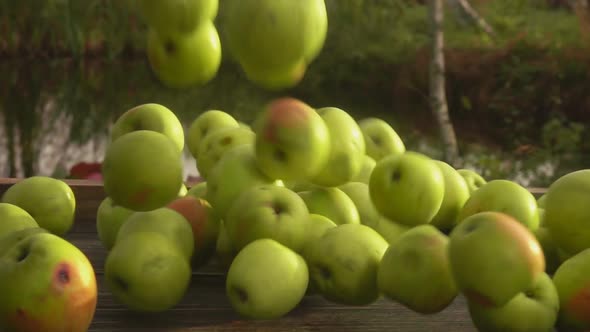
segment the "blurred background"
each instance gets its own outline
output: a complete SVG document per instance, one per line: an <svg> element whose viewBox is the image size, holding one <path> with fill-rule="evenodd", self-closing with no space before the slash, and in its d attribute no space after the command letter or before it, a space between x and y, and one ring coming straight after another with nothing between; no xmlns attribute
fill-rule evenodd
<svg viewBox="0 0 590 332"><path fill-rule="evenodd" d="M272 93L250 83L226 52L217 77L205 85L183 90L170 89L161 84L151 72L145 53L146 25L137 14L133 0L0 0L0 176L18 177L36 175L72 177L71 168L80 163L100 163L106 146L109 127L118 116L133 106L149 102L161 103L174 111L186 126L206 109L221 109L247 124L270 98L288 95L302 99L314 107L334 106L344 109L356 119L374 116L387 120L401 136L408 149L423 152L435 158L443 158L443 148L437 123L429 104L430 28L426 0L326 0L329 17L329 31L322 53L310 66L303 81L292 89ZM586 0L469 0L471 7L492 31L486 30L451 0L445 6L446 84L449 111L459 145L460 158L455 166L476 169L488 179L509 178L527 186L546 186L562 174L577 169L590 167L590 39L590 8ZM223 41L224 2L236 0L221 0L216 23ZM194 159L186 154L186 175L196 175Z"/></svg>

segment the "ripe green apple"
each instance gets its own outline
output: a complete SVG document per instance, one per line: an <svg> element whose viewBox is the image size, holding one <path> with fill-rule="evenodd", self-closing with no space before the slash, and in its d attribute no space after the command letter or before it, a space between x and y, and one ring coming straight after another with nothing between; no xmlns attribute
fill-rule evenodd
<svg viewBox="0 0 590 332"><path fill-rule="evenodd" d="M560 257L559 249L556 244L548 228L544 226L541 226L534 231L535 236L541 246L545 258L546 272L550 274L553 274L561 264L562 261Z"/></svg>
<svg viewBox="0 0 590 332"><path fill-rule="evenodd" d="M184 196L192 196L198 198L204 198L206 194L207 188L207 182L205 181L197 184L193 186L188 190L186 195Z"/></svg>
<svg viewBox="0 0 590 332"><path fill-rule="evenodd" d="M83 252L66 240L56 235L48 233L39 233L26 237L14 245L7 251L0 254L0 293L2 297L0 304L0 331L63 331L86 332L94 317L97 301L97 287L94 270L90 262Z"/></svg>
<svg viewBox="0 0 590 332"><path fill-rule="evenodd" d="M110 250L114 246L120 227L135 211L116 205L110 197L105 197L97 209L96 222L96 226L98 237L105 249Z"/></svg>
<svg viewBox="0 0 590 332"><path fill-rule="evenodd" d="M306 228L306 238L301 250L301 255L306 259L307 255L306 251L313 246L313 242L314 243L320 240L320 239L327 230L331 228L337 227L337 224L332 221L326 217L321 215L315 214L310 214L308 220ZM308 288L305 294L314 294L318 292L318 289L313 280L309 280Z"/></svg>
<svg viewBox="0 0 590 332"><path fill-rule="evenodd" d="M475 302L468 302L468 308L472 321L479 331L486 332L503 332L507 331L516 332L553 332L557 318L559 309L559 298L555 287L551 279L546 273L542 273L529 288L513 297L507 304L499 307L491 307L483 306Z"/></svg>
<svg viewBox="0 0 590 332"><path fill-rule="evenodd" d="M473 193L465 203L459 214L458 219L459 223L467 217L480 212L487 211L493 211L505 213L513 217L533 232L539 227L539 213L535 197L526 188L513 181L500 179L490 181L480 187L477 191Z"/></svg>
<svg viewBox="0 0 590 332"><path fill-rule="evenodd" d="M389 244L374 230L366 225L358 224L342 224L327 230L319 240L314 242L306 252L306 259L310 273L310 277L320 293L327 299L333 302L350 305L367 305L377 300L380 294L377 285L377 272L379 264Z"/></svg>
<svg viewBox="0 0 590 332"><path fill-rule="evenodd" d="M117 242L106 258L104 274L107 288L113 295L117 301L133 311L142 312L160 312L168 310L178 304L184 296L188 288L191 278L191 268L189 262L176 244L163 234L156 232L144 231L131 234L123 240Z"/></svg>
<svg viewBox="0 0 590 332"><path fill-rule="evenodd" d="M420 153L408 151L400 155L391 155L380 160L371 175L369 186L370 197L379 213L391 220L405 225L412 226L429 223L439 211L444 198L444 180L443 173L432 159Z"/></svg>
<svg viewBox="0 0 590 332"><path fill-rule="evenodd" d="M371 200L369 190L368 184L361 182L349 182L338 187L343 192L351 199L358 211L360 223L371 227L375 229L377 224L382 217L377 210Z"/></svg>
<svg viewBox="0 0 590 332"><path fill-rule="evenodd" d="M143 130L152 130L163 134L171 139L177 146L181 152L184 147L184 132L183 127L178 118L171 110L161 104L151 103L147 103L136 106L130 109L118 117L112 128L110 136L112 141L132 131Z"/></svg>
<svg viewBox="0 0 590 332"><path fill-rule="evenodd" d="M492 211L487 211L468 216L451 231L448 251L452 273L459 289L470 301L477 302L485 306L503 306L513 297L529 288L537 277L545 271L545 262L541 246L531 231L513 217L504 213Z"/></svg>
<svg viewBox="0 0 590 332"><path fill-rule="evenodd" d="M202 177L207 179L211 170L226 152L233 147L245 144L254 144L256 136L252 130L241 127L230 127L217 130L204 137L200 146L199 151L196 157L196 161L197 169Z"/></svg>
<svg viewBox="0 0 590 332"><path fill-rule="evenodd" d="M147 24L159 31L180 34L184 34L189 33L196 29L203 24L216 18L218 12L219 0L140 0L137 2L139 14L145 19Z"/></svg>
<svg viewBox="0 0 590 332"><path fill-rule="evenodd" d="M316 110L325 122L329 132L330 148L328 160L324 166L315 176L310 179L311 183L321 186L332 187L341 185L350 181L360 172L363 165L363 157L365 154L365 142L361 131L356 121L348 113L341 109L334 107L324 107Z"/></svg>
<svg viewBox="0 0 590 332"><path fill-rule="evenodd" d="M310 213L322 215L331 220L338 225L343 224L353 223L357 224L360 223L360 218L359 213L355 204L349 196L341 190L336 187L320 187L307 191L299 192L298 194L304 201Z"/></svg>
<svg viewBox="0 0 590 332"><path fill-rule="evenodd" d="M194 240L194 251L191 262L192 267L197 268L206 264L214 254L220 226L220 222L218 218L213 212L211 205L203 199L190 196L175 199L165 207L176 211L183 215L190 225L192 229L192 233Z"/></svg>
<svg viewBox="0 0 590 332"><path fill-rule="evenodd" d="M546 208L545 207L546 194L542 194L537 200L537 206L542 209Z"/></svg>
<svg viewBox="0 0 590 332"><path fill-rule="evenodd" d="M403 154L406 150L405 144L397 133L391 126L391 125L382 119L374 117L361 119L358 123L363 134L366 145L366 154L375 160L376 162L389 155L398 155Z"/></svg>
<svg viewBox="0 0 590 332"><path fill-rule="evenodd" d="M104 188L106 195L112 199L115 204L135 211L149 211L163 206L178 196L179 189L183 182L183 165L180 151L171 139L158 132L146 130L140 130L131 132L120 137L109 145L105 153L102 169Z"/></svg>
<svg viewBox="0 0 590 332"><path fill-rule="evenodd" d="M241 65L243 71L249 81L267 90L275 92L288 88L292 88L301 82L304 77L307 70L307 64L303 58L302 58L295 62L283 67L278 68L259 66L257 64L243 63Z"/></svg>
<svg viewBox="0 0 590 332"><path fill-rule="evenodd" d="M487 182L480 174L475 171L471 169L458 169L457 171L465 180L471 195L474 192L482 186L487 183Z"/></svg>
<svg viewBox="0 0 590 332"><path fill-rule="evenodd" d="M400 224L396 222L390 220L382 216L381 215L376 224L372 228L376 230L390 245L397 241L402 234L416 226L411 226Z"/></svg>
<svg viewBox="0 0 590 332"><path fill-rule="evenodd" d="M561 266L557 269L553 276L553 282L557 290L559 298L560 308L557 325L561 331L587 331L590 327L590 249L585 249L564 261Z"/></svg>
<svg viewBox="0 0 590 332"><path fill-rule="evenodd" d="M453 279L447 253L449 239L433 225L426 224L416 226L402 234L394 243L389 246L382 259L378 269L377 280L378 288L388 298L399 303L416 312L424 314L433 314L444 310L458 296L458 290Z"/></svg>
<svg viewBox="0 0 590 332"><path fill-rule="evenodd" d="M262 238L271 238L299 253L305 241L307 221L309 217L309 212L302 198L290 189L272 184L253 186L240 193L230 208L224 221L228 235L235 249L240 250L253 241Z"/></svg>
<svg viewBox="0 0 590 332"><path fill-rule="evenodd" d="M34 219L28 212L16 205L8 203L0 203L0 237L6 234L23 229L31 228L35 228L40 227Z"/></svg>
<svg viewBox="0 0 590 332"><path fill-rule="evenodd" d="M309 271L304 259L294 251L274 240L266 238L251 242L240 251L232 262L227 274L226 285L226 292L232 306L241 316L253 319L277 319L287 314L299 304L305 295L309 279Z"/></svg>
<svg viewBox="0 0 590 332"><path fill-rule="evenodd" d="M136 212L129 216L125 222L121 226L117 234L115 245L119 242L125 241L130 235L140 232L155 232L163 235L174 245L178 247L179 251L188 259L192 257L195 247L193 233L191 225L180 212L166 207L162 207L154 210L142 212Z"/></svg>
<svg viewBox="0 0 590 332"><path fill-rule="evenodd" d="M33 176L21 180L9 187L2 196L2 202L12 204L18 206L30 214L40 227L44 228L56 235L61 236L65 235L71 228L74 222L76 207L76 201L75 196L70 186L65 182L59 179L43 176Z"/></svg>
<svg viewBox="0 0 590 332"><path fill-rule="evenodd" d="M432 220L431 224L443 231L448 232L456 225L459 214L465 203L470 196L469 189L463 177L451 166L443 161L435 160L434 163L441 169L444 180L444 194L441 206L438 212Z"/></svg>
<svg viewBox="0 0 590 332"><path fill-rule="evenodd" d="M376 165L376 161L368 155L364 155L362 164L361 169L357 175L351 179L351 182L360 182L368 184L370 180L370 176L372 172Z"/></svg>
<svg viewBox="0 0 590 332"><path fill-rule="evenodd" d="M546 194L545 203L545 210L544 221L558 247L562 248L566 252L572 255L590 247L590 203L590 169L571 172L559 178L550 185Z"/></svg>
<svg viewBox="0 0 590 332"><path fill-rule="evenodd" d="M227 151L222 158L214 167L209 175L207 182L207 192L205 198L212 206L216 214L222 219L224 219L228 211L233 204L235 199L244 191L249 188L261 184L272 184L273 180L267 177L257 166L253 144L245 144L233 148Z"/></svg>
<svg viewBox="0 0 590 332"><path fill-rule="evenodd" d="M201 142L203 141L206 136L220 129L227 128L234 128L239 127L237 120L231 115L220 110L207 110L197 116L191 123L187 131L186 144L191 154L195 158L197 158L199 151Z"/></svg>
<svg viewBox="0 0 590 332"><path fill-rule="evenodd" d="M49 231L39 227L32 227L30 228L25 228L18 230L13 231L8 233L0 234L0 257L7 251L22 240L32 235L40 233L49 233Z"/></svg>
<svg viewBox="0 0 590 332"><path fill-rule="evenodd" d="M228 269L238 252L234 247L227 233L224 220L220 220L218 237L217 238L215 250L215 256L223 269L225 273Z"/></svg>
<svg viewBox="0 0 590 332"><path fill-rule="evenodd" d="M185 88L196 85L203 85L213 79L217 74L221 63L222 51L218 32L213 22L207 20L195 30L186 34L179 34L160 32L153 28L149 28L147 40L147 53L150 66L156 77L165 85L172 88Z"/></svg>
<svg viewBox="0 0 590 332"><path fill-rule="evenodd" d="M305 181L316 175L324 166L328 160L330 148L330 138L327 126L323 120L314 109L302 101L288 97L273 99L258 115L255 124L256 139L255 146L257 163L260 169L270 178L291 181Z"/></svg>

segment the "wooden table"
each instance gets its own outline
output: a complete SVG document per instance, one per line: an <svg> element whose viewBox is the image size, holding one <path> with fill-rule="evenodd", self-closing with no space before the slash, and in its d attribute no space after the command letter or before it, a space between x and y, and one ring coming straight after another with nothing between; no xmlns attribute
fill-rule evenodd
<svg viewBox="0 0 590 332"><path fill-rule="evenodd" d="M450 331L455 332L476 331L469 317L464 298L459 297L443 311L434 315L421 315L407 309L389 300L381 299L372 305L359 307L339 305L327 301L318 296L307 296L295 310L281 319L270 321L260 321L246 320L238 316L232 309L225 294L223 276L213 263L194 272L190 288L182 302L174 308L166 312L157 314L138 314L130 312L116 301L105 286L103 281L104 275L103 269L106 253L96 234L95 221L96 209L105 196L100 183L76 180L67 181L74 190L77 200L77 218L74 226L67 236L70 241L87 254L95 269L99 286L98 304L94 320L89 330L91 332L125 332L129 331L154 332L173 331L177 332L194 331L277 331L358 331L369 332L374 331L427 332ZM0 179L0 196L16 179ZM537 196L543 193L542 189L531 189Z"/></svg>

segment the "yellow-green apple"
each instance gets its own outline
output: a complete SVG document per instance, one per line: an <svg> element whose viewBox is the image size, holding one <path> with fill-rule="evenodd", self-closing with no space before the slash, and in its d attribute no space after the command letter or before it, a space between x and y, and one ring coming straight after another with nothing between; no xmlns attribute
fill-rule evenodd
<svg viewBox="0 0 590 332"><path fill-rule="evenodd" d="M411 226L405 225L392 221L385 217L381 216L374 227L373 227L390 245L394 243L403 234L407 231L411 229L416 226Z"/></svg>
<svg viewBox="0 0 590 332"><path fill-rule="evenodd" d="M556 244L548 228L544 226L541 226L535 230L534 234L542 248L545 259L546 273L553 274L560 265L562 261L560 257L559 249Z"/></svg>
<svg viewBox="0 0 590 332"><path fill-rule="evenodd" d="M264 238L251 242L240 251L232 262L227 274L226 283L226 293L233 308L242 316L254 319L276 319L285 315L295 308L303 299L308 285L309 275L308 268L303 258L291 249L272 239Z"/></svg>
<svg viewBox="0 0 590 332"><path fill-rule="evenodd" d="M459 294L451 272L447 253L449 238L433 225L425 224L416 226L407 231L388 247L378 268L377 280L378 288L388 298L416 312L424 314L433 314L444 310Z"/></svg>
<svg viewBox="0 0 590 332"><path fill-rule="evenodd" d="M203 85L213 79L217 74L221 63L222 51L218 32L213 22L206 21L196 29L186 34L179 34L160 32L153 28L149 28L147 40L147 53L150 66L156 77L165 85L171 88L185 88L196 85Z"/></svg>
<svg viewBox="0 0 590 332"><path fill-rule="evenodd" d="M376 165L376 161L368 155L364 155L362 165L360 170L355 177L352 178L350 182L360 182L368 184L370 180L370 176L373 170Z"/></svg>
<svg viewBox="0 0 590 332"><path fill-rule="evenodd" d="M373 228L377 225L381 216L372 202L370 197L368 184L360 182L349 182L338 187L336 187L343 192L351 199L355 206L359 215L359 222Z"/></svg>
<svg viewBox="0 0 590 332"><path fill-rule="evenodd" d="M126 241L126 238L135 233L142 232L155 232L161 234L167 238L173 245L178 247L180 253L182 253L187 259L191 259L194 252L195 246L192 228L190 223L185 219L184 215L177 211L166 207L162 207L154 210L142 212L136 212L129 216L125 222L121 226L117 234L115 245L119 242Z"/></svg>
<svg viewBox="0 0 590 332"><path fill-rule="evenodd" d="M138 0L137 7L140 14L144 19L148 25L159 31L180 34L186 34L191 32L206 22L214 20L217 16L219 4L219 0Z"/></svg>
<svg viewBox="0 0 590 332"><path fill-rule="evenodd" d="M526 290L516 295L510 301L504 305L499 307L493 307L483 306L475 302L468 302L468 308L472 321L477 329L482 332L553 332L557 318L559 309L559 298L555 287L550 276L543 272Z"/></svg>
<svg viewBox="0 0 590 332"><path fill-rule="evenodd" d="M215 247L218 236L220 224L219 219L215 216L209 203L203 199L190 196L186 196L175 200L168 204L167 208L174 210L183 215L190 225L192 229L192 233L194 240L194 251L191 262L193 267L199 267L206 264L213 255L215 251Z"/></svg>
<svg viewBox="0 0 590 332"><path fill-rule="evenodd" d="M253 82L268 89L281 89L294 86L302 79L309 64L316 58L323 46L327 32L327 12L324 0L278 1L269 0L245 0L232 2L226 11L225 26L227 44L233 56L241 66L247 77Z"/></svg>
<svg viewBox="0 0 590 332"><path fill-rule="evenodd" d="M32 235L40 233L49 233L49 231L39 227L32 227L30 228L25 228L18 230L13 231L8 233L0 234L0 257L13 246L22 240Z"/></svg>
<svg viewBox="0 0 590 332"><path fill-rule="evenodd" d="M233 148L227 151L222 158L214 167L211 171L207 180L207 192L205 198L212 206L215 212L221 219L225 219L227 213L236 198L244 191L251 187L261 184L272 184L274 181L265 175L257 166L253 144L245 144Z"/></svg>
<svg viewBox="0 0 590 332"><path fill-rule="evenodd" d="M34 332L41 331L54 332L61 331L84 332L89 328L95 313L97 301L97 287L94 269L90 262L83 252L66 240L56 235L48 233L38 233L26 237L6 251L0 254L0 293L2 297L0 304L0 330L5 331Z"/></svg>
<svg viewBox="0 0 590 332"><path fill-rule="evenodd" d="M365 154L365 142L361 131L356 121L346 112L340 108L332 107L324 107L316 110L325 122L329 132L330 148L328 159L326 163L316 175L310 179L311 183L321 186L338 186L350 181L359 173L363 165L363 157Z"/></svg>
<svg viewBox="0 0 590 332"><path fill-rule="evenodd" d="M228 235L235 249L240 250L253 241L262 238L271 238L297 252L301 250L306 238L306 227L309 216L309 212L302 198L290 189L272 184L254 186L243 191L233 203L224 220Z"/></svg>
<svg viewBox="0 0 590 332"><path fill-rule="evenodd" d="M258 115L254 126L256 134L255 145L256 157L258 166L269 178L291 181L305 181L316 175L327 162L330 149L330 137L326 124L315 110L304 102L294 98L286 97L271 100Z"/></svg>
<svg viewBox="0 0 590 332"><path fill-rule="evenodd" d="M239 127L231 127L229 128L225 128L215 131L208 135L203 139L196 157L196 165L200 175L204 178L207 179L211 170L215 165L227 151L234 147L245 144L254 144L256 135L252 130Z"/></svg>
<svg viewBox="0 0 590 332"><path fill-rule="evenodd" d="M541 246L531 231L513 217L504 213L492 211L487 211L471 215L458 224L451 232L448 251L452 274L459 289L467 299L485 306L503 306L515 296L529 288L537 277L545 271L545 262Z"/></svg>
<svg viewBox="0 0 590 332"><path fill-rule="evenodd" d="M183 182L183 164L181 158L181 152L171 139L160 133L147 130L140 130L131 132L120 137L109 145L106 151L102 166L104 188L106 195L112 199L115 204L135 211L147 211L162 207L178 196L179 189Z"/></svg>
<svg viewBox="0 0 590 332"><path fill-rule="evenodd" d="M315 214L310 214L309 217L306 228L306 238L301 250L301 255L305 258L307 256L306 251L310 249L315 242L319 240L328 229L336 227L338 225L326 217L321 215ZM311 279L308 285L307 294L313 294L317 293L317 287Z"/></svg>
<svg viewBox="0 0 590 332"><path fill-rule="evenodd" d="M468 187L463 177L451 166L445 162L437 160L433 161L440 169L442 173L444 181L444 194L441 206L438 212L430 223L444 232L448 232L456 225L458 216L466 201L469 199L470 195Z"/></svg>
<svg viewBox="0 0 590 332"><path fill-rule="evenodd" d="M328 300L338 303L350 305L367 305L377 300L380 294L377 284L377 270L382 257L389 245L376 231L366 225L358 224L342 224L327 230L319 240L311 244L310 248L306 249L306 259L310 272L310 277L319 292Z"/></svg>
<svg viewBox="0 0 590 332"><path fill-rule="evenodd" d="M299 192L298 194L304 201L310 213L322 215L331 220L338 225L350 223L360 223L360 217L356 206L352 199L345 193L336 187L320 187L307 191Z"/></svg>
<svg viewBox="0 0 590 332"><path fill-rule="evenodd" d="M188 129L186 137L186 144L192 156L196 158L198 154L201 142L203 141L206 136L220 129L227 128L235 128L240 126L234 117L228 113L220 110L207 110L197 116L191 123Z"/></svg>
<svg viewBox="0 0 590 332"><path fill-rule="evenodd" d="M391 220L405 225L412 226L429 223L439 211L444 198L444 178L441 170L432 159L423 154L411 151L398 155L391 155L380 160L371 175L369 186L370 197L377 210L381 214Z"/></svg>
<svg viewBox="0 0 590 332"><path fill-rule="evenodd" d="M474 214L485 211L493 211L505 213L513 217L533 232L539 227L539 212L535 198L530 191L514 181L500 179L490 181L482 186L470 196L463 206L459 214L458 219L459 223L466 218Z"/></svg>
<svg viewBox="0 0 590 332"><path fill-rule="evenodd" d="M590 203L590 169L575 171L562 176L552 183L549 187L546 194L545 203L544 223L549 230L558 247L562 248L566 252L572 255L577 253L590 247Z"/></svg>
<svg viewBox="0 0 590 332"><path fill-rule="evenodd" d="M217 260L220 264L223 270L223 272L227 272L231 263L237 254L239 252L234 248L232 243L228 236L224 221L220 219L220 226L218 236L216 243L215 252L215 256Z"/></svg>
<svg viewBox="0 0 590 332"><path fill-rule="evenodd" d="M97 209L96 220L96 228L98 237L105 249L109 250L114 246L117 235L121 226L135 211L116 205L110 197L105 197Z"/></svg>
<svg viewBox="0 0 590 332"><path fill-rule="evenodd" d="M481 175L475 171L471 169L457 169L458 172L465 180L471 195L474 192L482 186L488 182Z"/></svg>
<svg viewBox="0 0 590 332"><path fill-rule="evenodd" d="M542 209L546 208L545 207L546 194L542 194L537 200L537 206Z"/></svg>
<svg viewBox="0 0 590 332"><path fill-rule="evenodd" d="M65 235L71 228L74 222L76 207L76 199L74 193L69 185L62 180L45 176L33 176L21 180L9 187L2 196L2 202L16 205L23 209L30 214L40 227L44 228L56 235L61 236Z"/></svg>
<svg viewBox="0 0 590 332"><path fill-rule="evenodd" d="M177 146L179 150L183 151L185 138L183 127L178 118L170 109L160 104L152 103L147 103L136 106L128 110L117 118L111 130L110 137L112 141L132 131L143 130L152 130L163 134L171 139Z"/></svg>
<svg viewBox="0 0 590 332"><path fill-rule="evenodd" d="M557 325L560 331L588 331L590 328L590 249L585 249L564 261L561 266L557 269L553 276L553 282L556 288L559 297L560 309L558 317Z"/></svg>
<svg viewBox="0 0 590 332"><path fill-rule="evenodd" d="M23 229L30 228L35 228L39 227L39 226L32 216L26 211L20 207L16 205L8 203L0 203L0 237L6 234Z"/></svg>
<svg viewBox="0 0 590 332"><path fill-rule="evenodd" d="M106 258L104 272L106 287L113 295L117 301L133 311L142 312L160 312L168 310L178 304L184 296L188 288L191 278L191 267L185 255L179 249L173 240L158 232L145 231L131 234L121 241L117 242Z"/></svg>
<svg viewBox="0 0 590 332"><path fill-rule="evenodd" d="M186 196L192 196L198 198L204 198L206 194L207 188L207 182L205 181L197 184L191 187L187 192Z"/></svg>
<svg viewBox="0 0 590 332"><path fill-rule="evenodd" d="M405 144L395 130L391 126L391 125L382 119L374 117L368 117L358 121L359 126L363 134L366 145L366 154L375 160L376 162L387 156L403 154L406 150Z"/></svg>

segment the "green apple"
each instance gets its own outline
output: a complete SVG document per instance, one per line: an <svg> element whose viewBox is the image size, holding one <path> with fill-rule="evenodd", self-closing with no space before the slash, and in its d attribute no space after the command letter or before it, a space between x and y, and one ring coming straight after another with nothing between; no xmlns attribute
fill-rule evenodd
<svg viewBox="0 0 590 332"><path fill-rule="evenodd" d="M560 308L557 325L561 331L585 331L590 330L590 249L585 249L564 261L561 266L557 269L553 276L553 282L557 290L559 298Z"/></svg>
<svg viewBox="0 0 590 332"><path fill-rule="evenodd" d="M364 137L366 144L366 154L376 161L376 162L390 155L398 155L403 154L406 150L405 144L397 133L391 126L391 125L382 119L374 117L361 119L358 123Z"/></svg>
<svg viewBox="0 0 590 332"><path fill-rule="evenodd" d="M31 228L35 228L40 227L34 219L28 212L16 205L8 203L0 203L0 237L6 234L23 229Z"/></svg>
<svg viewBox="0 0 590 332"><path fill-rule="evenodd" d="M244 73L249 81L263 88L274 92L289 88L293 88L302 81L307 70L307 63L302 57L300 60L280 68L266 67L259 67L255 65L247 63L242 63L241 66Z"/></svg>
<svg viewBox="0 0 590 332"><path fill-rule="evenodd" d="M8 233L0 234L0 256L1 256L19 242L24 239L30 236L40 233L49 233L49 231L39 227L32 227L30 228L25 228L18 230L13 231Z"/></svg>
<svg viewBox="0 0 590 332"><path fill-rule="evenodd" d="M474 192L482 186L488 182L480 175L480 174L475 171L471 169L458 169L457 172L464 178L469 190L471 195Z"/></svg>
<svg viewBox="0 0 590 332"><path fill-rule="evenodd" d="M300 303L304 296L308 285L309 277L308 267L302 257L287 247L274 240L266 238L251 242L240 251L231 264L226 279L226 293L233 308L242 316L254 319L278 319L291 311Z"/></svg>
<svg viewBox="0 0 590 332"><path fill-rule="evenodd" d="M372 228L376 230L390 245L397 241L400 237L403 234L407 231L411 229L416 226L409 226L397 223L388 219L384 217L380 217L377 222Z"/></svg>
<svg viewBox="0 0 590 332"><path fill-rule="evenodd" d="M118 241L108 255L105 262L104 273L106 286L117 301L133 311L142 312L162 312L168 310L178 304L187 292L191 277L191 267L185 255L179 250L177 245L162 233L145 231L131 234L122 241Z"/></svg>
<svg viewBox="0 0 590 332"><path fill-rule="evenodd" d="M271 238L297 252L301 250L305 240L307 221L309 217L309 212L302 198L290 189L270 184L265 185L257 185L247 189L238 196L224 219L228 235L235 249L240 250L252 241L262 238Z"/></svg>
<svg viewBox="0 0 590 332"><path fill-rule="evenodd" d="M197 116L191 123L187 131L186 144L192 156L196 159L199 152L201 142L203 141L206 136L220 129L227 128L235 128L240 126L234 117L229 114L220 110L207 110Z"/></svg>
<svg viewBox="0 0 590 332"><path fill-rule="evenodd" d="M114 246L117 235L121 226L135 211L116 205L110 197L105 197L97 209L96 222L96 226L98 237L105 249L110 250Z"/></svg>
<svg viewBox="0 0 590 332"><path fill-rule="evenodd" d="M379 264L389 244L374 230L366 225L358 224L342 224L327 230L319 240L314 242L306 251L306 259L310 272L310 277L320 293L327 299L333 302L350 305L367 305L377 300L380 294L377 284L377 272Z"/></svg>
<svg viewBox="0 0 590 332"><path fill-rule="evenodd" d="M12 204L18 206L30 214L39 226L46 229L52 233L59 236L64 236L72 228L75 217L76 207L76 199L74 193L69 185L62 180L44 176L33 176L21 180L9 187L2 196L2 202Z"/></svg>
<svg viewBox="0 0 590 332"><path fill-rule="evenodd" d="M302 101L288 97L271 100L257 117L255 124L256 140L255 145L256 157L259 168L271 178L289 181L305 181L316 175L327 162L330 149L330 137L326 124L314 109Z"/></svg>
<svg viewBox="0 0 590 332"><path fill-rule="evenodd" d="M0 304L0 331L63 331L82 332L87 331L94 317L97 303L97 287L94 268L83 252L66 240L56 235L48 233L39 233L26 237L14 245L7 251L0 254L0 293L2 297Z"/></svg>
<svg viewBox="0 0 590 332"><path fill-rule="evenodd" d="M516 332L553 332L557 318L559 309L559 298L555 287L551 279L546 273L542 273L535 281L535 282L524 291L513 297L509 302L502 306L498 307L491 307L483 306L475 302L468 302L468 308L472 321L478 330L484 332L503 332L507 331Z"/></svg>
<svg viewBox="0 0 590 332"><path fill-rule="evenodd" d="M308 220L306 228L306 239L302 247L301 254L304 258L308 257L306 251L313 246L313 242L314 243L320 240L320 239L327 230L331 228L337 227L337 224L332 221L326 217L321 215L315 214L310 214ZM310 280L306 294L314 294L318 292L317 287L312 280Z"/></svg>
<svg viewBox="0 0 590 332"><path fill-rule="evenodd" d="M203 199L190 196L175 199L165 207L180 213L185 218L192 228L192 233L194 241L194 251L191 262L193 267L196 268L205 265L214 254L220 226L220 221L214 213L209 203Z"/></svg>
<svg viewBox="0 0 590 332"><path fill-rule="evenodd" d="M371 175L369 186L370 197L377 210L381 214L389 219L402 224L410 226L429 223L439 211L444 198L444 180L443 173L433 160L420 153L408 151L400 155L391 155L380 160Z"/></svg>
<svg viewBox="0 0 590 332"><path fill-rule="evenodd" d="M186 34L191 32L207 22L215 19L218 12L219 0L139 0L137 3L139 12L148 25L159 31L180 34Z"/></svg>
<svg viewBox="0 0 590 332"><path fill-rule="evenodd" d="M362 165L360 170L355 177L352 178L350 182L361 182L367 184L368 184L370 180L370 176L373 170L376 165L376 161L368 155L364 155L363 158Z"/></svg>
<svg viewBox="0 0 590 332"><path fill-rule="evenodd" d="M360 217L356 206L352 199L345 193L336 187L321 187L307 191L299 192L298 194L304 201L310 213L318 214L326 217L337 224L360 223Z"/></svg>
<svg viewBox="0 0 590 332"><path fill-rule="evenodd" d="M150 66L156 77L165 85L172 88L186 88L197 85L203 85L213 79L217 74L221 63L222 51L218 32L213 22L207 21L193 31L186 34L179 34L160 32L153 28L149 28L147 40L147 53Z"/></svg>
<svg viewBox="0 0 590 332"><path fill-rule="evenodd" d="M451 268L457 286L467 299L485 306L503 306L515 296L529 288L537 277L545 271L545 262L541 246L531 231L513 217L504 213L492 211L478 213L466 218L454 228L450 235L449 247L448 251Z"/></svg>
<svg viewBox="0 0 590 332"><path fill-rule="evenodd" d="M542 209L546 208L545 207L546 194L542 194L537 200L537 206Z"/></svg>
<svg viewBox="0 0 590 332"><path fill-rule="evenodd" d="M181 152L184 147L184 132L183 127L178 118L171 110L161 104L151 103L147 103L136 106L130 109L118 117L111 130L110 137L112 141L132 131L143 130L152 130L163 134L171 139L177 146Z"/></svg>
<svg viewBox="0 0 590 332"><path fill-rule="evenodd" d="M375 228L381 216L375 207L370 197L369 188L368 184L361 182L349 182L338 187L343 192L351 199L357 209L360 223Z"/></svg>
<svg viewBox="0 0 590 332"><path fill-rule="evenodd" d="M363 157L365 154L365 143L360 129L357 123L348 113L341 109L334 107L324 107L317 110L318 113L322 118L326 124L329 132L330 148L328 160L322 169L315 176L310 179L310 182L317 185L330 187L342 185L350 181L360 172L363 165Z"/></svg>
<svg viewBox="0 0 590 332"><path fill-rule="evenodd" d="M560 257L559 249L556 244L550 232L546 227L543 226L538 228L533 232L535 236L541 246L545 258L546 266L546 273L553 274L560 265L562 261Z"/></svg>
<svg viewBox="0 0 590 332"><path fill-rule="evenodd" d="M433 225L426 224L416 226L403 234L387 249L378 268L377 279L378 287L386 297L416 312L424 314L432 314L440 312L450 305L458 294L458 290L453 279L447 253L449 239Z"/></svg>
<svg viewBox="0 0 590 332"><path fill-rule="evenodd" d="M261 184L272 184L273 180L266 176L257 166L253 144L247 144L235 147L227 151L222 158L214 167L209 175L207 182L207 192L205 198L212 206L216 214L222 219L224 219L228 211L233 204L235 199L244 191L251 187Z"/></svg>
<svg viewBox="0 0 590 332"><path fill-rule="evenodd" d="M198 198L204 198L206 194L207 188L207 182L205 181L197 184L191 187L187 192L186 196L192 196Z"/></svg>
<svg viewBox="0 0 590 332"><path fill-rule="evenodd" d="M211 133L205 137L203 139L196 157L196 161L197 169L202 177L207 179L211 170L224 154L224 153L233 147L245 144L254 144L256 135L252 130L239 127L230 127L220 129Z"/></svg>
<svg viewBox="0 0 590 332"><path fill-rule="evenodd" d="M539 213L535 197L526 188L513 181L500 179L490 181L480 187L477 191L473 193L465 203L459 214L458 219L459 223L467 217L480 212L489 211L503 212L513 217L533 232L539 227Z"/></svg>
<svg viewBox="0 0 590 332"><path fill-rule="evenodd" d="M145 212L136 212L129 216L125 222L121 226L117 234L115 245L119 242L125 241L131 235L140 232L155 232L163 235L174 245L178 247L179 251L188 259L192 257L195 247L193 233L191 225L181 213L175 210L165 207Z"/></svg>
<svg viewBox="0 0 590 332"><path fill-rule="evenodd" d="M216 242L215 252L215 256L217 260L220 264L222 269L224 269L223 272L227 272L231 263L237 254L238 252L234 247L227 233L224 221L220 220L218 236Z"/></svg>
<svg viewBox="0 0 590 332"><path fill-rule="evenodd" d="M444 180L444 194L441 206L438 212L430 223L446 233L456 225L459 214L465 203L469 199L470 195L469 189L463 177L451 166L443 161L435 160L434 163L441 169Z"/></svg>
<svg viewBox="0 0 590 332"><path fill-rule="evenodd" d="M111 143L107 148L102 166L104 188L106 195L112 199L115 204L135 211L149 211L163 206L178 196L179 189L183 182L183 164L181 158L181 152L169 137L157 132L146 130L140 130L131 132L120 137Z"/></svg>
<svg viewBox="0 0 590 332"><path fill-rule="evenodd" d="M545 208L544 223L549 230L556 244L566 252L572 255L582 251L590 247L590 203L590 169L571 172L559 178L550 185L546 194L545 203Z"/></svg>

